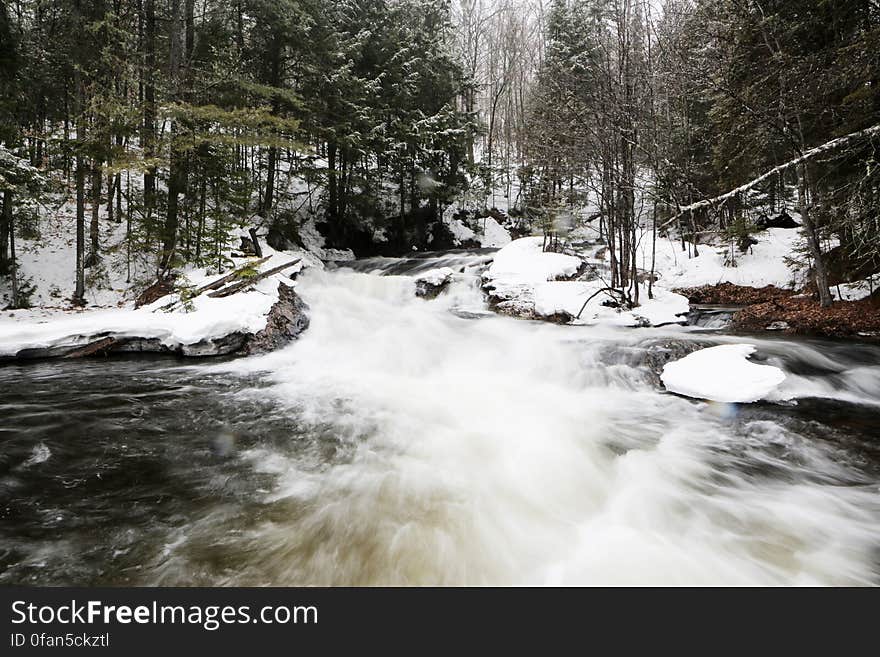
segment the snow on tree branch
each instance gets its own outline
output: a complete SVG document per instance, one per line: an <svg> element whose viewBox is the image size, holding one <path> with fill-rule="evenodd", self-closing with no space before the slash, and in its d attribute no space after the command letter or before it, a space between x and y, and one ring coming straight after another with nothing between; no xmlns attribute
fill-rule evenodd
<svg viewBox="0 0 880 657"><path fill-rule="evenodd" d="M775 167L754 179L724 194L709 199L705 199L686 206L680 207L678 212L659 227L664 228L685 214L703 208L719 205L736 196L751 189L775 175L794 166L796 166L825 153L833 151L859 140L872 138L880 134L880 123L868 128L839 137L807 151L793 159Z"/></svg>

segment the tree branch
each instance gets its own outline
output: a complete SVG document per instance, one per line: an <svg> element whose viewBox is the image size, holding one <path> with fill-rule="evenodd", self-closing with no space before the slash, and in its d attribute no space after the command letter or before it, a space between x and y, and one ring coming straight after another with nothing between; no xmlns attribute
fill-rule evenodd
<svg viewBox="0 0 880 657"><path fill-rule="evenodd" d="M815 157L848 145L855 141L880 136L880 123L873 126L829 141L805 152L801 155L789 161L775 167L754 179L724 194L688 205L680 207L678 212L659 227L664 228L688 212L725 203L729 199L749 190L777 174L792 167L803 163Z"/></svg>

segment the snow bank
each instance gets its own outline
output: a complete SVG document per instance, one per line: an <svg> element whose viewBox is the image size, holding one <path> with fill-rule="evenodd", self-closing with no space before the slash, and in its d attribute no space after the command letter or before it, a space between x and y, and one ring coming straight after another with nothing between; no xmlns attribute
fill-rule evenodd
<svg viewBox="0 0 880 657"><path fill-rule="evenodd" d="M571 277L577 274L584 263L580 258L568 255L543 251L543 237L527 237L513 241L496 253L492 264L483 277L497 283L502 283L506 280L519 284L526 283L537 283Z"/></svg>
<svg viewBox="0 0 880 657"><path fill-rule="evenodd" d="M102 337L155 339L170 349L182 348L185 353L188 346L220 339L235 333L256 333L265 327L267 314L278 299L278 282L292 283L287 276L310 266L323 266L315 256L306 252L277 252L265 245L263 253L271 258L261 266L262 272L300 257L300 262L289 269L259 281L253 289L217 299L203 294L191 300L191 309L178 305L169 312L163 311L163 307L178 299L176 294L167 296L137 310L132 307L71 312L39 310L20 310L0 315L0 357L12 357L23 350L84 345ZM200 270L185 272L183 283L193 287L200 287L220 277ZM243 264L249 259L236 259L237 266Z"/></svg>
<svg viewBox="0 0 880 657"><path fill-rule="evenodd" d="M583 324L599 323L622 326L656 326L684 321L682 317L690 310L687 298L658 287L654 287L655 299L648 299L646 289L642 290L642 304L633 310L623 311L602 304L611 297L599 291L607 285L600 280L581 281L564 279L575 277L583 268L585 262L576 256L542 252L543 237L529 237L516 240L498 252L492 264L484 274L484 286L495 300L503 304L501 310L512 310L513 314L548 318L567 315L575 318L584 307L578 323Z"/></svg>
<svg viewBox="0 0 880 657"><path fill-rule="evenodd" d="M660 288L654 287L654 299L648 299L646 290L642 290L643 298L640 305L632 310L622 311L602 304L612 297L599 291L606 286L602 281L560 281L544 283L536 286L534 292L535 315L547 317L564 313L576 317L583 307L580 319L574 322L580 324L593 324L597 323L629 327L644 326L657 326L684 322L684 317L689 311L689 303L686 297ZM589 299L585 308L583 304Z"/></svg>
<svg viewBox="0 0 880 657"><path fill-rule="evenodd" d="M880 289L880 275L873 275L865 279L851 283L846 283L831 287L831 293L835 300L852 301L856 301L866 298L871 295L873 291Z"/></svg>
<svg viewBox="0 0 880 657"><path fill-rule="evenodd" d="M458 244L471 240L476 240L476 233L470 228L464 224L461 220L454 218L444 220L453 236L455 243Z"/></svg>
<svg viewBox="0 0 880 657"><path fill-rule="evenodd" d="M697 351L679 360L665 365L661 379L667 390L690 397L721 402L754 402L772 393L786 378L782 370L776 367L752 363L747 359L756 349L754 345L739 344L711 347Z"/></svg>
<svg viewBox="0 0 880 657"><path fill-rule="evenodd" d="M655 269L661 283L668 289L694 287L726 282L741 286L760 287L772 285L782 288L789 288L801 278L801 272L793 271L786 262L804 242L799 230L792 229L770 229L753 235L759 241L745 255L736 250L735 256L736 266L726 266L730 250L729 246L698 245L699 257L688 258L687 253L682 251L680 242L669 238L658 238L656 248L656 262ZM651 270L651 240L649 235L639 246L637 266L642 269Z"/></svg>
<svg viewBox="0 0 880 657"><path fill-rule="evenodd" d="M507 245L511 243L511 237L509 232L492 217L487 217L484 221L484 227L483 234L477 237L483 247L499 248Z"/></svg>
<svg viewBox="0 0 880 657"><path fill-rule="evenodd" d="M0 356L11 357L23 350L61 346L85 345L100 337L159 339L162 345L173 349L224 337L236 332L256 333L265 326L267 314L276 300L278 282L271 277L258 283L254 291L241 293L224 298L213 298L202 295L193 300L194 311L189 312L179 309L173 312L158 311L156 307L169 303L169 297L162 298L154 304L137 309L118 309L85 311L74 314L59 312L49 314L15 311L13 318L5 317L0 321Z"/></svg>
<svg viewBox="0 0 880 657"><path fill-rule="evenodd" d="M461 244L467 242L476 242L483 248L501 248L512 242L509 231L500 224L492 216L474 220L480 223L479 230L474 230L459 219L454 217L455 212L459 211L458 206L451 206L444 212L443 221L452 233L455 244Z"/></svg>

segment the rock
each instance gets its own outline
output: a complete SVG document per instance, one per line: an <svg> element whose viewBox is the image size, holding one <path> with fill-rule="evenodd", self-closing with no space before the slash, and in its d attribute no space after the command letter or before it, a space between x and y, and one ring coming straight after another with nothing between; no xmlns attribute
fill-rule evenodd
<svg viewBox="0 0 880 657"><path fill-rule="evenodd" d="M644 354L642 363L647 367L650 373L652 382L659 387L661 383L661 376L663 369L667 363L678 360L709 345L695 341L665 340L647 345L647 349Z"/></svg>
<svg viewBox="0 0 880 657"><path fill-rule="evenodd" d="M448 267L444 267L426 271L416 277L416 296L427 299L431 299L435 298L449 286L453 278L454 273L452 269Z"/></svg>
<svg viewBox="0 0 880 657"><path fill-rule="evenodd" d="M761 215L756 222L756 226L761 229L774 228L793 229L801 226L788 214L786 210L783 210L780 214L774 217L769 217L765 214Z"/></svg>
<svg viewBox="0 0 880 657"><path fill-rule="evenodd" d="M240 236L240 242L239 249L242 254L250 256L256 254L256 249L253 241L250 237Z"/></svg>
<svg viewBox="0 0 880 657"><path fill-rule="evenodd" d="M785 321L774 321L766 326L766 330L771 331L781 331L790 329L790 325Z"/></svg>
<svg viewBox="0 0 880 657"><path fill-rule="evenodd" d="M265 328L253 335L246 336L244 343L236 352L247 355L272 351L285 345L299 336L309 325L309 319L306 313L308 307L305 303L296 293L293 287L279 283L279 298L269 311Z"/></svg>
<svg viewBox="0 0 880 657"><path fill-rule="evenodd" d="M209 340L203 340L197 343L189 345L182 345L177 352L181 355L187 357L203 357L220 356L234 354L240 352L247 342L249 334L237 332L222 337Z"/></svg>
<svg viewBox="0 0 880 657"><path fill-rule="evenodd" d="M744 236L739 239L737 245L740 252L744 254L748 252L750 248L758 244L758 240L750 236Z"/></svg>

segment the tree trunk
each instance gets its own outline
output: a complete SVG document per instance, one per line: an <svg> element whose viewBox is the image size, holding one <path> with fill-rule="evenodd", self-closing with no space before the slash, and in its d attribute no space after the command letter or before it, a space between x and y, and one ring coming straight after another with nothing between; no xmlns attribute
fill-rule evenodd
<svg viewBox="0 0 880 657"><path fill-rule="evenodd" d="M82 155L78 153L75 159L76 197L76 276L74 298L74 303L84 305L84 277L85 255L85 180L86 176L85 167Z"/></svg>
<svg viewBox="0 0 880 657"><path fill-rule="evenodd" d="M99 257L99 216L101 196L102 178L99 162L93 160L92 165L91 187L92 197L91 219L89 232L90 242L90 252L88 260L90 266L96 265Z"/></svg>
<svg viewBox="0 0 880 657"><path fill-rule="evenodd" d="M8 274L10 270L9 245L10 234L12 226L12 190L4 190L3 199L3 211L0 215L0 275Z"/></svg>
<svg viewBox="0 0 880 657"><path fill-rule="evenodd" d="M277 158L277 148L273 146L268 149L267 162L267 175L265 192L261 214L265 217L271 212L274 200L275 174Z"/></svg>
<svg viewBox="0 0 880 657"><path fill-rule="evenodd" d="M172 120L169 130L171 149L169 168L168 193L166 217L163 229L160 269L163 273L169 269L176 246L179 223L179 196L186 191L187 177L187 157L180 147L181 131L181 119ZM183 38L185 31L186 20L181 9L181 0L172 0L171 5L170 64L170 74L172 86L172 94L175 100L180 100L183 92L184 46Z"/></svg>
<svg viewBox="0 0 880 657"><path fill-rule="evenodd" d="M808 247L813 261L814 279L818 290L820 305L824 307L832 306L833 298L829 288L827 272L821 250L818 232L814 223L810 205L811 205L812 190L810 182L808 169L806 163L802 163L797 166L798 182L798 199L802 222L807 239Z"/></svg>
<svg viewBox="0 0 880 657"><path fill-rule="evenodd" d="M76 198L76 252L74 304L84 305L85 226L85 187L86 169L82 151L82 147L86 132L85 109L85 90L81 72L77 69L75 74L77 102L75 174Z"/></svg>
<svg viewBox="0 0 880 657"><path fill-rule="evenodd" d="M335 143L331 141L327 145L328 173L328 216L334 223L337 218L337 210L338 196L336 170L336 161L337 147Z"/></svg>
<svg viewBox="0 0 880 657"><path fill-rule="evenodd" d="M204 231L206 210L206 176L204 171L202 171L199 196L199 215L196 238L195 256L197 261L201 256L201 250Z"/></svg>
<svg viewBox="0 0 880 657"><path fill-rule="evenodd" d="M118 223L118 221L115 217L114 198L115 198L117 178L112 174L108 174L107 183L107 217L108 221L113 221Z"/></svg>
<svg viewBox="0 0 880 657"><path fill-rule="evenodd" d="M142 80L144 96L143 115L143 129L142 144L145 158L153 158L155 154L156 126L156 109L154 76L156 63L155 58L155 0L144 0L144 70L142 74ZM155 167L149 166L145 169L143 180L145 213L146 217L151 217L151 211L155 206Z"/></svg>
<svg viewBox="0 0 880 657"><path fill-rule="evenodd" d="M12 212L13 192L10 190L4 190L4 202L3 206L4 222L8 227L10 257L9 261L12 286L12 308L19 308L19 292L18 279L17 260L15 246L15 230Z"/></svg>

